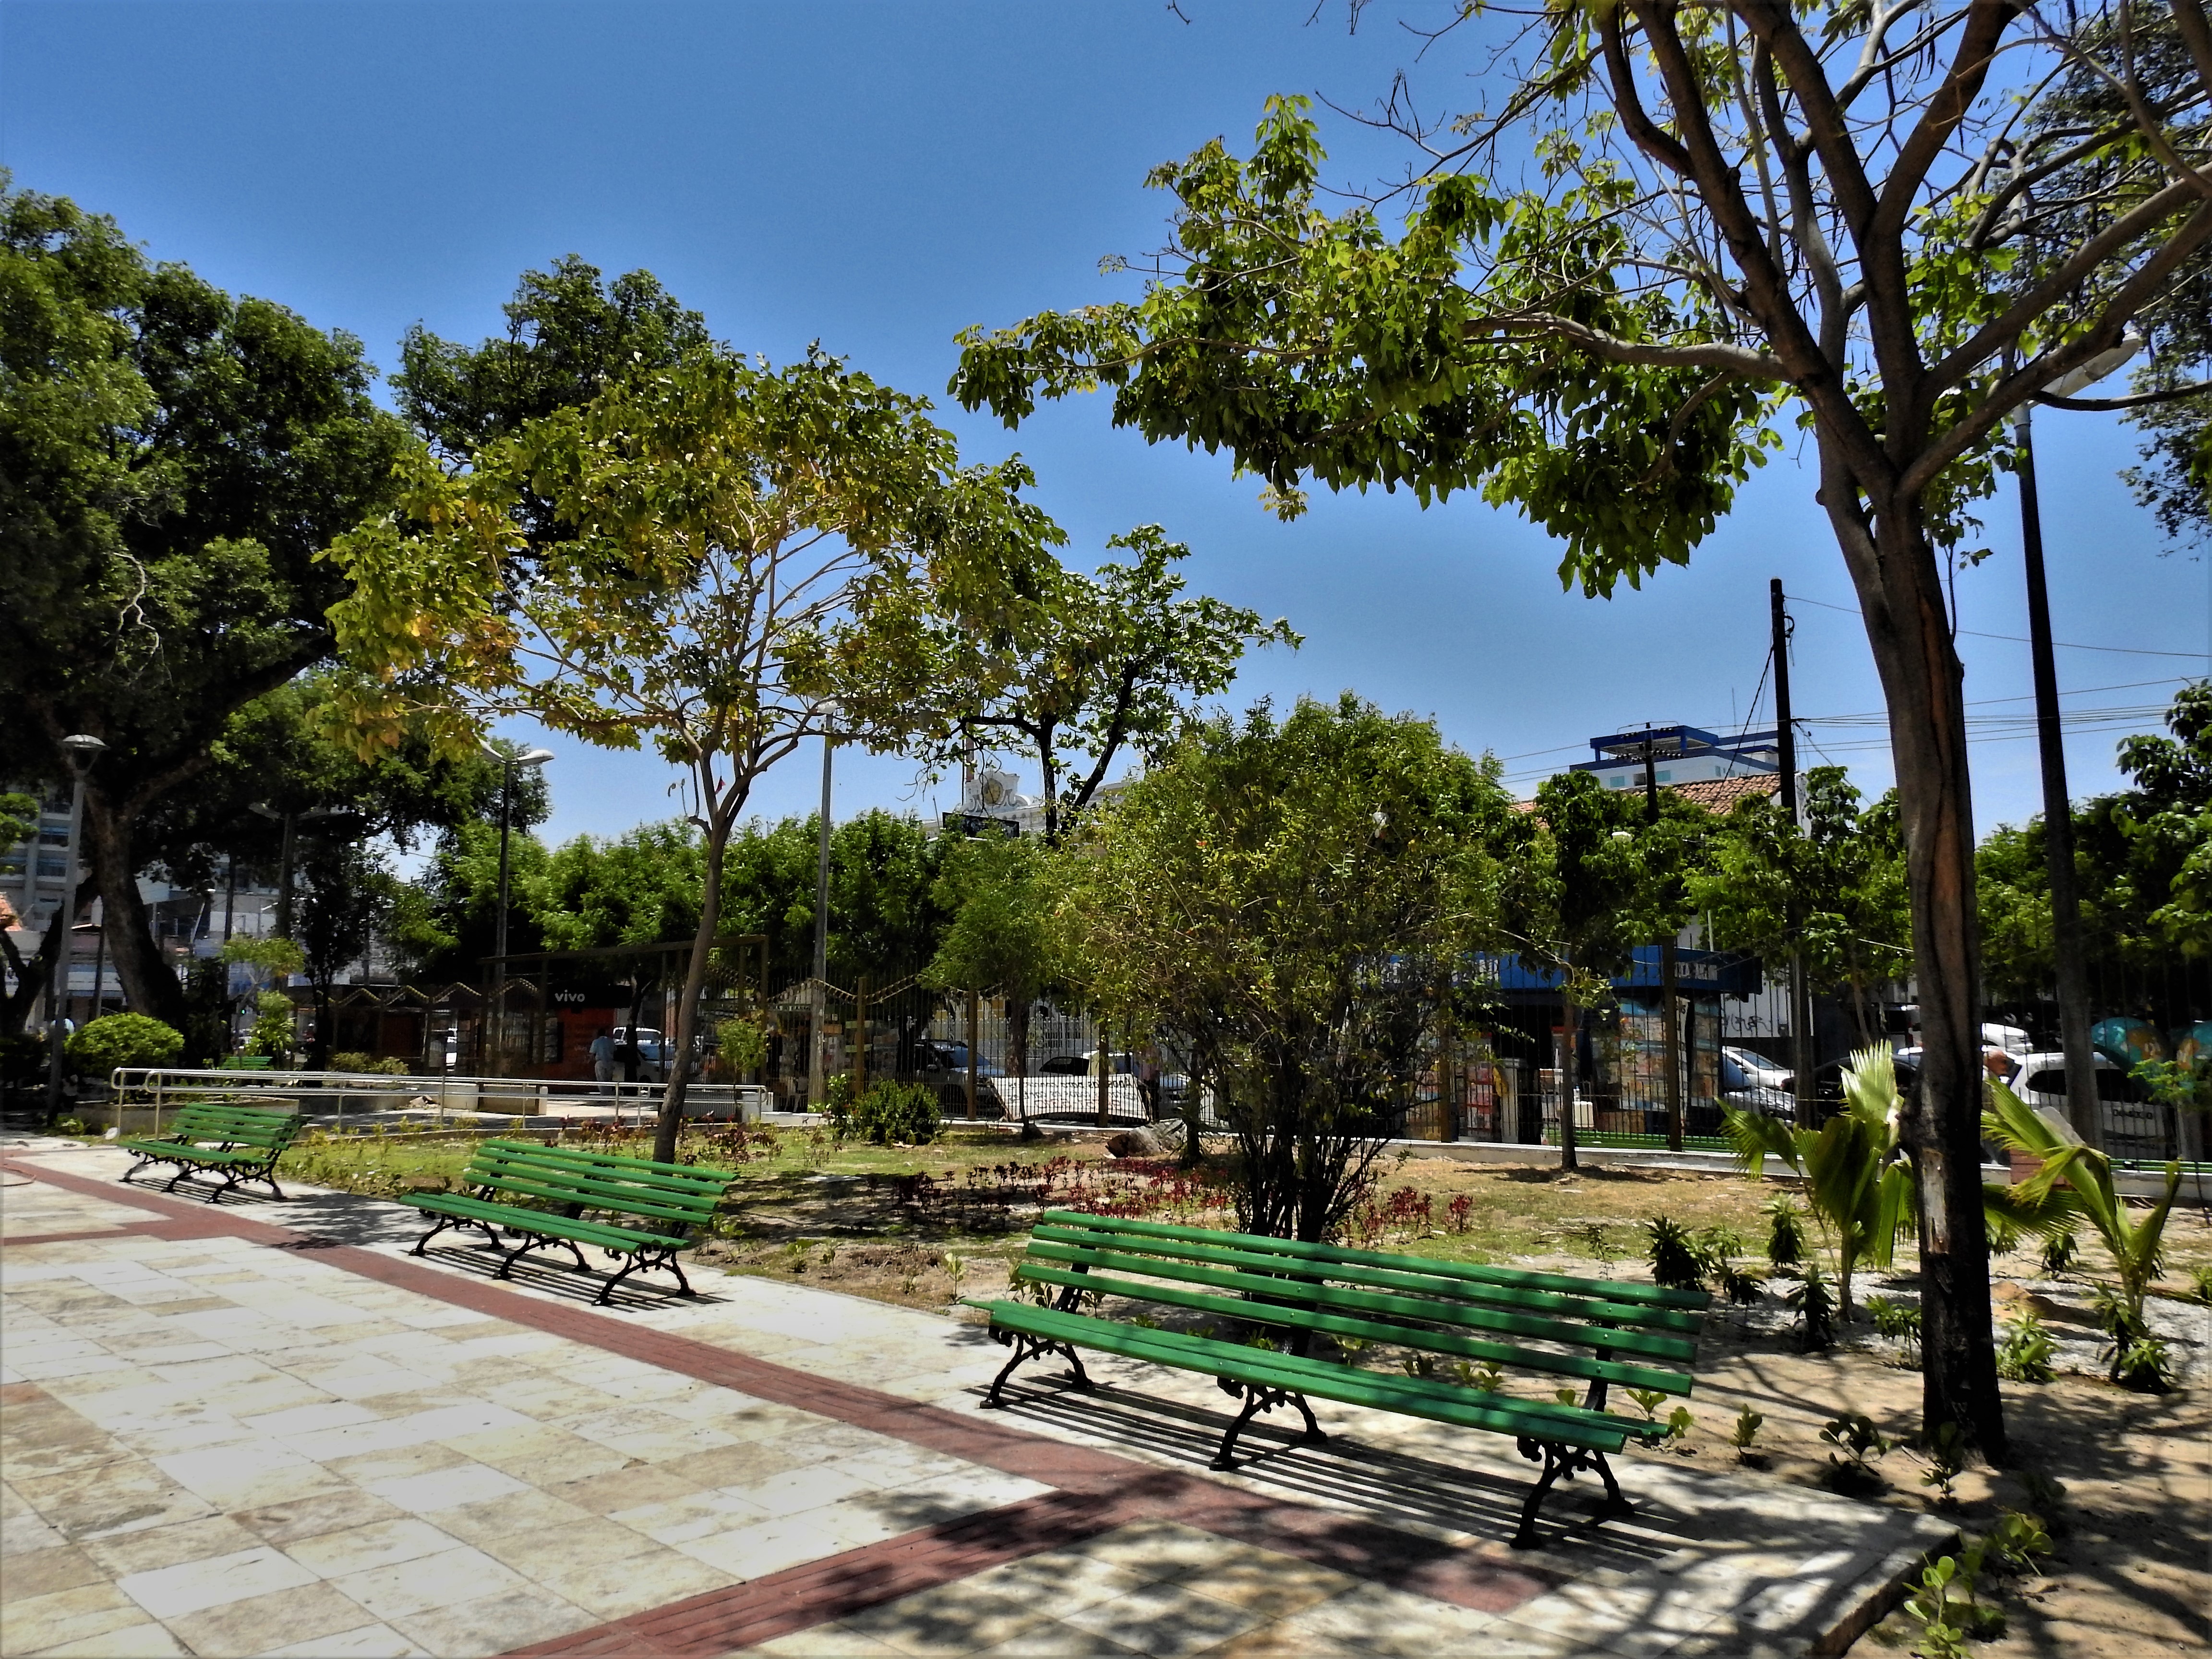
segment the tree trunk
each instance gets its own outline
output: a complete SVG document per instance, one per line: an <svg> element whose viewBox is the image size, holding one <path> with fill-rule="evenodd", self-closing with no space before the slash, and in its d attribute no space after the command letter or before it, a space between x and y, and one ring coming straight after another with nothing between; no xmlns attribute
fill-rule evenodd
<svg viewBox="0 0 2212 1659"><path fill-rule="evenodd" d="M671 1064L656 1130L653 1157L659 1162L674 1162L684 1114L700 999L714 940L718 935L721 874L729 824L734 815L717 810L711 814L707 835L701 915L678 1000Z"/></svg>
<svg viewBox="0 0 2212 1659"><path fill-rule="evenodd" d="M1574 1111L1578 1061L1576 1005L1567 981L1572 968L1563 961L1561 970L1562 1024L1557 1054L1559 1081L1558 1096L1560 1133L1560 1170L1571 1172L1578 1170L1577 1133Z"/></svg>
<svg viewBox="0 0 2212 1659"><path fill-rule="evenodd" d="M81 855L90 866L104 908L114 962L131 1008L181 1030L189 1015L183 988L155 940L147 908L138 890L131 824L118 814L95 782L86 788L82 831L84 844Z"/></svg>
<svg viewBox="0 0 2212 1659"><path fill-rule="evenodd" d="M1992 1462L2006 1455L2006 1438L1995 1358L1987 1242L1982 1217L1980 1125L1984 1107L1973 831L1960 665L1953 642L1936 562L1913 503L1881 514L1872 562L1852 561L1862 584L1862 609L1887 699L1907 860L1923 1039L1918 1087L1902 1111L1901 1133L1912 1157L1920 1200L1924 1424L1930 1433L1948 1422Z"/></svg>
<svg viewBox="0 0 2212 1659"><path fill-rule="evenodd" d="M8 961L16 977L16 988L0 1005L0 1036L21 1036L31 1011L51 981L52 962L68 935L69 919L64 907L58 907L37 948L28 958L21 958L11 943L8 948ZM88 885L80 884L80 905L91 890Z"/></svg>

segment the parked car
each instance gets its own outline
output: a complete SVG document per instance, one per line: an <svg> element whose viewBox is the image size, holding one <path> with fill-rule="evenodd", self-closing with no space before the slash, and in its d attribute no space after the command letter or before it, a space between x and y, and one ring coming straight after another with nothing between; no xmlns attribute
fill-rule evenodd
<svg viewBox="0 0 2212 1659"><path fill-rule="evenodd" d="M1724 1064L1731 1061L1747 1080L1741 1086L1776 1089L1787 1092L1795 1089L1794 1073L1787 1067L1747 1049L1733 1046L1723 1046L1721 1051Z"/></svg>
<svg viewBox="0 0 2212 1659"><path fill-rule="evenodd" d="M945 1109L964 1111L969 1071L969 1050L964 1042L924 1041L915 1045L914 1081L936 1090ZM1003 1114L1004 1107L994 1079L1002 1075L998 1067L979 1057L975 1066L977 1112L987 1115L995 1112Z"/></svg>
<svg viewBox="0 0 2212 1659"><path fill-rule="evenodd" d="M1790 1088L1761 1080L1768 1077L1790 1075L1764 1066L1755 1073L1734 1057L1738 1051L1724 1048L1720 1057L1720 1081L1723 1103L1738 1109L1753 1110L1785 1121L1794 1121L1796 1102Z"/></svg>
<svg viewBox="0 0 2212 1659"><path fill-rule="evenodd" d="M669 1080L677 1045L658 1028L635 1028L635 1037L639 1056L636 1079L643 1083L664 1085ZM618 1054L631 1037L631 1028L618 1025L611 1032ZM695 1053L690 1075L696 1079L699 1071L699 1058Z"/></svg>

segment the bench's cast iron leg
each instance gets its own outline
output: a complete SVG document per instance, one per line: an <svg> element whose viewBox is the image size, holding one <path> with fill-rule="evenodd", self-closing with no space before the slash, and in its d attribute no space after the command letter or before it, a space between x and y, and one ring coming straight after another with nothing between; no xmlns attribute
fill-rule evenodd
<svg viewBox="0 0 2212 1659"><path fill-rule="evenodd" d="M1319 1425L1308 1403L1303 1395L1294 1395L1289 1397L1297 1407L1305 1422L1305 1431L1302 1438L1302 1443L1316 1444L1327 1443L1328 1436Z"/></svg>
<svg viewBox="0 0 2212 1659"><path fill-rule="evenodd" d="M986 1407L997 1407L1001 1404L1000 1395L1004 1382L1017 1367L1028 1359L1054 1352L1066 1356L1073 1369L1072 1383L1081 1391L1090 1391L1096 1386L1087 1376L1078 1352L1070 1345L1053 1340L1031 1337L1024 1334L995 1329L991 1333L994 1340L1012 1346L1014 1351L1012 1358L997 1375L987 1396Z"/></svg>
<svg viewBox="0 0 2212 1659"><path fill-rule="evenodd" d="M623 1266L605 1283L599 1294L594 1300L596 1305L605 1305L609 1304L615 1288L642 1263L642 1256L632 1253L625 1261Z"/></svg>
<svg viewBox="0 0 2212 1659"><path fill-rule="evenodd" d="M418 1257L424 1256L428 1243L441 1232L451 1227L465 1224L459 1218L441 1218L422 1237L416 1247L407 1254Z"/></svg>
<svg viewBox="0 0 2212 1659"><path fill-rule="evenodd" d="M1261 1389L1245 1387L1243 1405L1237 1417L1225 1433L1209 1466L1218 1472L1233 1468L1232 1455L1235 1444L1243 1428L1258 1412L1264 1408L1265 1395Z"/></svg>
<svg viewBox="0 0 2212 1659"><path fill-rule="evenodd" d="M1231 1468L1234 1445L1244 1427L1255 1414L1286 1404L1295 1404L1304 1420L1305 1427L1300 1443L1315 1444L1325 1443L1328 1437L1320 1427L1303 1395L1241 1382L1224 1377L1217 1377L1217 1385L1234 1397L1241 1394L1245 1402L1240 1414L1225 1434L1209 1467L1219 1471Z"/></svg>
<svg viewBox="0 0 2212 1659"><path fill-rule="evenodd" d="M1522 1508L1520 1527L1510 1544L1516 1548L1533 1547L1539 1540L1535 1523L1544 1497L1554 1483L1594 1468L1604 1481L1607 1495L1598 1510L1596 1519L1603 1520L1632 1513L1632 1506L1623 1496L1605 1455L1601 1451L1522 1438L1516 1443L1521 1455L1532 1461L1542 1460L1543 1472Z"/></svg>

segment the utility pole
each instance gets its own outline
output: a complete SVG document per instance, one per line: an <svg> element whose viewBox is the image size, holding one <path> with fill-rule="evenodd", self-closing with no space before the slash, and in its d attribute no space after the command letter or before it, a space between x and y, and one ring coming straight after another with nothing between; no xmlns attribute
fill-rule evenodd
<svg viewBox="0 0 2212 1659"><path fill-rule="evenodd" d="M1668 1147L1676 1152L1683 1149L1684 1119L1677 1024L1676 980L1677 973L1677 938L1669 933L1660 944L1658 1006L1662 1020L1662 1061L1665 1070L1664 1099L1667 1114ZM1647 826L1657 826L1661 816L1656 775L1656 744L1647 737L1644 748Z"/></svg>
<svg viewBox="0 0 2212 1659"><path fill-rule="evenodd" d="M2103 1149L2102 1109L2097 1094L2086 973L2081 945L2074 843L2051 635L2039 498L2031 437L2031 405L2023 404L2014 415L2021 513L2044 811L2044 826L2052 926L2052 944L2069 1121L2085 1145Z"/></svg>
<svg viewBox="0 0 2212 1659"><path fill-rule="evenodd" d="M1771 646L1774 668L1782 808L1792 830L1799 827L1796 760L1789 674L1790 623L1781 579L1771 580ZM1813 1073L1815 1061L1802 950L1795 945L1801 922L1800 907L1793 886L1786 913L1786 926L1794 944L1790 953L1789 1003L1791 1028L1796 1121L1800 1127L1811 1127L1816 1098Z"/></svg>
<svg viewBox="0 0 2212 1659"><path fill-rule="evenodd" d="M823 768L817 858L817 887L812 970L813 1030L814 1051L810 1091L811 1104L818 1105L826 1100L828 1044L826 985L829 875L830 855L833 757L835 737L831 722L839 709L833 702L823 708Z"/></svg>

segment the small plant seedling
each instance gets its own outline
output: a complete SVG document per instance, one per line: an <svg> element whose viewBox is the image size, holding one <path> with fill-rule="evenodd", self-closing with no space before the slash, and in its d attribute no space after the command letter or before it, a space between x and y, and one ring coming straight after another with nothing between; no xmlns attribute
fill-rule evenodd
<svg viewBox="0 0 2212 1659"><path fill-rule="evenodd" d="M1688 1436L1695 1423L1694 1416L1688 1407L1676 1407L1670 1414L1666 1424L1666 1439L1676 1443L1686 1443Z"/></svg>
<svg viewBox="0 0 2212 1659"><path fill-rule="evenodd" d="M2189 1298L2201 1304L2212 1304L2212 1265L2200 1264L2189 1269L2190 1285Z"/></svg>
<svg viewBox="0 0 2212 1659"><path fill-rule="evenodd" d="M1401 1357L1401 1366L1409 1376L1427 1377L1434 1375L1435 1361L1433 1356L1425 1353L1408 1353Z"/></svg>
<svg viewBox="0 0 2212 1659"><path fill-rule="evenodd" d="M1667 1395L1662 1391L1651 1389L1632 1389L1626 1390L1628 1396L1643 1411L1646 1422L1656 1422L1657 1409L1665 1401Z"/></svg>
<svg viewBox="0 0 2212 1659"><path fill-rule="evenodd" d="M1650 1237L1647 1252L1655 1283L1665 1288L1696 1291L1704 1288L1705 1265L1687 1231L1668 1216L1654 1216L1644 1224Z"/></svg>
<svg viewBox="0 0 2212 1659"><path fill-rule="evenodd" d="M1496 1393L1502 1388L1502 1371L1495 1362L1486 1362L1478 1368L1470 1368L1462 1361L1458 1379L1468 1386L1485 1393Z"/></svg>
<svg viewBox="0 0 2212 1659"><path fill-rule="evenodd" d="M1340 1336L1335 1339L1337 1346L1350 1364L1356 1365L1361 1363L1362 1356L1372 1345L1371 1339L1355 1336Z"/></svg>
<svg viewBox="0 0 2212 1659"><path fill-rule="evenodd" d="M1863 1413L1844 1413L1824 1425L1818 1437L1832 1448L1829 1456L1829 1474L1832 1483L1840 1486L1864 1487L1879 1486L1881 1479L1872 1466L1893 1447Z"/></svg>
<svg viewBox="0 0 2212 1659"><path fill-rule="evenodd" d="M1789 1295L1786 1302L1798 1309L1801 1347L1807 1352L1825 1351L1834 1345L1837 1308L1830 1280L1817 1264L1807 1263L1802 1269L1802 1280L1798 1289Z"/></svg>
<svg viewBox="0 0 2212 1659"><path fill-rule="evenodd" d="M1770 1225L1766 1252L1771 1267L1778 1273L1796 1269L1804 1262L1804 1210L1788 1195L1778 1195L1763 1206Z"/></svg>
<svg viewBox="0 0 2212 1659"><path fill-rule="evenodd" d="M1986 1548L2005 1571L2018 1573L2039 1572L2039 1559L2051 1554L2054 1547L2051 1535L2040 1516L2030 1512L2006 1510L1986 1540Z"/></svg>
<svg viewBox="0 0 2212 1659"><path fill-rule="evenodd" d="M2053 1380L2055 1344L2036 1314L2028 1310L2005 1325L2005 1334L1996 1346L1998 1375L2009 1381L2041 1383Z"/></svg>
<svg viewBox="0 0 2212 1659"><path fill-rule="evenodd" d="M1937 1488L1939 1504L1949 1505L1957 1502L1954 1482L1965 1468L1966 1451L1963 1433L1956 1423L1940 1424L1931 1437L1922 1476L1922 1485Z"/></svg>
<svg viewBox="0 0 2212 1659"><path fill-rule="evenodd" d="M2039 1265L2045 1276L2054 1279L2063 1277L2075 1267L2079 1255L2075 1232L2069 1228L2053 1234L2045 1240L2040 1251Z"/></svg>
<svg viewBox="0 0 2212 1659"><path fill-rule="evenodd" d="M1577 1391L1571 1387L1563 1386L1555 1389L1555 1397L1559 1403L1571 1406L1576 1404L1577 1400Z"/></svg>
<svg viewBox="0 0 2212 1659"><path fill-rule="evenodd" d="M1761 1414L1747 1403L1741 1407L1731 1437L1731 1443L1736 1450L1740 1460L1747 1460L1753 1455L1753 1448L1760 1428L1765 1419Z"/></svg>

